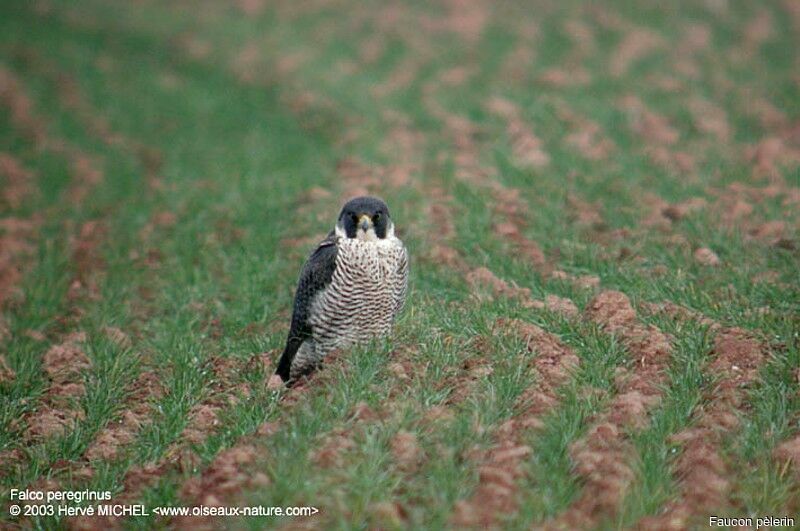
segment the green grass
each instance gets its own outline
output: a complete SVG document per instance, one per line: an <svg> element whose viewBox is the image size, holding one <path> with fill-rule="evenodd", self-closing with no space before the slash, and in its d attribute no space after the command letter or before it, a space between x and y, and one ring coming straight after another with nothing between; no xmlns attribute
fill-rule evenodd
<svg viewBox="0 0 800 531"><path fill-rule="evenodd" d="M507 528L529 528L557 517L579 498L584 487L568 451L614 400L616 370L636 363L619 340L580 318L569 319L507 299L480 300L463 276L480 265L540 298L558 294L583 309L596 292L550 277L548 268L601 278L601 289L622 290L639 310L645 302L673 301L731 327L743 327L762 342L769 358L747 390L738 428L723 434L719 450L730 470L730 491L718 514L797 516L799 494L797 473L773 457L775 447L800 432L797 252L800 169L794 156L800 148L790 130L799 118L796 72L800 37L784 3L608 2L600 6L514 2L454 17L447 6L420 3L318 6L268 2L252 16L232 2L58 2L34 4L13 0L0 6L0 67L31 103L23 112L6 85L0 95L0 148L33 173L29 193L17 207L0 200L0 218L34 219L39 226L22 261L17 293L4 302L0 353L16 376L0 386L0 456L21 450L23 459L0 459L1 522L13 525L6 510L10 488L39 488L47 478L64 488L132 492L128 481L139 467L162 464L161 475L132 494L148 506L182 505L181 486L206 470L220 452L238 444L255 444L260 455L250 470L267 474L269 486L242 488L228 502L234 505L316 505L318 525L337 528L450 527L455 503L469 499L479 485L478 463L467 457L494 445L496 428L519 413L518 397L539 382L518 340L493 333L497 318L523 318L558 336L582 361L557 392L559 403L543 417L544 428L519 435L531 449L516 485L517 512L496 516ZM287 243L325 235L350 187L336 167L346 157L361 161L378 181L369 188L386 199L412 257L410 297L393 339L347 352L293 401L266 389L268 374L256 360L264 352L276 358L284 341L297 274L312 245ZM599 528L631 528L681 495L672 435L692 426L720 375L709 373L714 334L705 327L639 312L639 320L670 335L673 349L660 403L649 410L645 428L627 431L634 480L616 510L595 520ZM62 434L31 440L26 424L49 400L43 361L47 350L80 330L91 368L78 375L87 392L70 405L81 417ZM165 392L145 397L151 415L114 460L89 462L84 454L101 433L129 410L139 374L153 371ZM491 184L520 192L522 236L541 246L549 266L538 270L492 230L509 212L493 195ZM532 169L517 162L507 122L486 108L493 96L510 100L549 156L550 164ZM632 128L637 116L620 102L633 95L679 132L674 144L663 146ZM656 33L662 41L615 76L608 65L634 26ZM564 112L598 124L598 135L615 145L606 160L587 159L567 138L579 128ZM730 142L702 132L688 102L701 97L720 107L730 128ZM647 225L653 195L672 205L699 196L708 206L672 223ZM417 469L397 466L391 440L399 430L413 433L423 455ZM753 145L769 137L783 142L773 175L754 175ZM182 436L198 405L218 407L217 422L193 445ZM103 227L87 271L75 259L75 245L87 221ZM75 157L88 157L104 177L75 202ZM318 466L318 447L339 431L353 442L340 455L341 466ZM551 68L584 67L591 77L586 84L552 86L541 78ZM751 214L727 224L721 195L736 193L731 184L750 186L736 197L753 206ZM456 232L446 238L428 217L437 187ZM785 222L782 246L753 238L749 231L768 220ZM427 250L436 242L459 250L463 266L457 270L430 258ZM572 203L573 197L596 205L602 226L581 226ZM462 181L457 171L468 151L487 173L483 181ZM705 28L709 40L689 55L682 51L690 28ZM659 163L658 148L693 160L691 170ZM721 258L719 267L702 267L691 254L707 246ZM169 520L137 517L122 522L128 528L170 527ZM240 527L273 527L288 519L231 520ZM478 361L494 370L469 382L465 364ZM38 528L65 528L66 520L38 518L23 523ZM378 414L376 419L356 420L351 414L362 401ZM126 347L107 338L106 327L120 328L132 341ZM390 367L400 355L414 372L403 380ZM447 407L453 416L433 422L424 418L431 407ZM456 117L473 123L468 146L458 134ZM32 136L25 112L40 122L45 140ZM75 298L74 280L82 277L93 289ZM398 503L400 520L381 512L384 502ZM269 438L254 435L266 421L278 428ZM410 178L398 186L390 177L399 166ZM528 45L528 58L508 63L520 46ZM765 12L769 32L751 26ZM762 110L764 101L780 111L778 119ZM309 192L314 186L330 192L327 198ZM747 49L746 32L761 40ZM398 79L394 90L375 90ZM574 36L577 21L588 31Z"/></svg>

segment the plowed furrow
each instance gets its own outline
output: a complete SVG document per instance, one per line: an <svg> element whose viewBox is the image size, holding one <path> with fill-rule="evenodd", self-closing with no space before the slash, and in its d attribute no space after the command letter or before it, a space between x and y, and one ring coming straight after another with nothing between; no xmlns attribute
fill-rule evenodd
<svg viewBox="0 0 800 531"><path fill-rule="evenodd" d="M626 434L630 431L641 429L647 425L649 412L660 401L671 350L669 339L660 330L640 324L627 296L621 292L603 291L590 302L585 312L586 318L618 337L626 348L630 359L630 368L618 371L615 381L618 393L612 400L608 409L595 420L584 437L572 444L570 451L577 473L584 482L580 496L560 515L552 521L545 523L547 527L590 527L614 514L634 478L632 463L634 449Z"/></svg>
<svg viewBox="0 0 800 531"><path fill-rule="evenodd" d="M497 323L499 329L516 335L524 341L527 351L532 356L528 363L534 372L536 385L525 390L517 400L519 412L494 430L492 447L485 451L478 459L478 487L469 499L456 501L452 518L453 526L483 528L497 526L502 519L512 517L518 509L518 481L525 473L522 465L532 448L524 443L524 432L542 427L542 416L558 406L557 390L579 363L577 356L556 337L533 324L524 321L500 319Z"/></svg>

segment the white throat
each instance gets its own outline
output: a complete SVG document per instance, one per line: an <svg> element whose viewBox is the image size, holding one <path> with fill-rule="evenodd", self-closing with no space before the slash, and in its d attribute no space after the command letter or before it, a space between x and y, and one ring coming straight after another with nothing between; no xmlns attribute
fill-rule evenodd
<svg viewBox="0 0 800 531"><path fill-rule="evenodd" d="M375 232L374 227L370 227L365 231L359 228L356 233L356 239L366 242L375 242L379 240Z"/></svg>
<svg viewBox="0 0 800 531"><path fill-rule="evenodd" d="M359 228L356 233L356 237L354 239L365 242L374 242L378 243L382 241L375 233L374 227L371 227L366 231ZM390 221L387 226L385 239L383 240L388 242L396 239L395 235L394 224ZM337 223L334 230L335 235L340 238L348 238L344 228Z"/></svg>

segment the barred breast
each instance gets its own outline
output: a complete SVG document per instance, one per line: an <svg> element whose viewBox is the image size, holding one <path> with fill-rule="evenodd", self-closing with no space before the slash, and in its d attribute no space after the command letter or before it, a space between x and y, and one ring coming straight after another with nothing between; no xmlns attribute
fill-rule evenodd
<svg viewBox="0 0 800 531"><path fill-rule="evenodd" d="M389 334L395 317L403 306L406 291L408 268L407 251L400 240L382 240L378 242L364 242L359 240L343 238L339 240L335 271L330 284L314 301L309 319L317 356L321 357L332 350L345 347Z"/></svg>

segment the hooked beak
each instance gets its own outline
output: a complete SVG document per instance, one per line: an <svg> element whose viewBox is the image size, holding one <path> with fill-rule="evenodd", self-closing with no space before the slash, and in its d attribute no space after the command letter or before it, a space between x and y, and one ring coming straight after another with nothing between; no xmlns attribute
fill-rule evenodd
<svg viewBox="0 0 800 531"><path fill-rule="evenodd" d="M369 215L363 214L365 215L360 216L358 225L360 229L366 232L373 226L372 220Z"/></svg>

